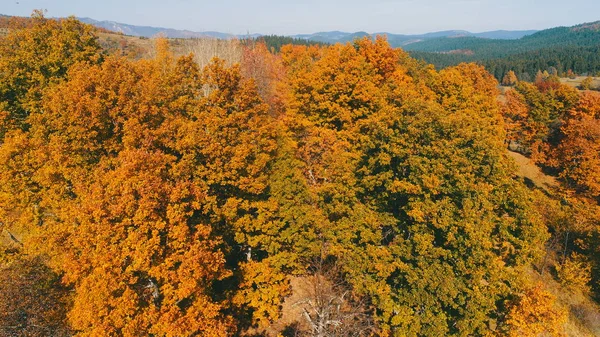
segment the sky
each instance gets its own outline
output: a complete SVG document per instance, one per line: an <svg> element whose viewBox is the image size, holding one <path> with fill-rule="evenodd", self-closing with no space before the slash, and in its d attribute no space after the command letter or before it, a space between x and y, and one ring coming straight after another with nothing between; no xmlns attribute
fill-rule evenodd
<svg viewBox="0 0 600 337"><path fill-rule="evenodd" d="M568 26L600 20L600 0L389 0L310 0L302 1L280 0L114 0L0 0L0 14L29 16L34 9L46 9L48 17L62 17L72 15L100 20L107 20L130 24L200 31L216 31L234 34L254 33L287 35L337 30L348 32L365 31L370 33L385 32L400 34L415 34L446 30L464 30L479 32L503 29L510 30L542 29L560 26Z"/></svg>

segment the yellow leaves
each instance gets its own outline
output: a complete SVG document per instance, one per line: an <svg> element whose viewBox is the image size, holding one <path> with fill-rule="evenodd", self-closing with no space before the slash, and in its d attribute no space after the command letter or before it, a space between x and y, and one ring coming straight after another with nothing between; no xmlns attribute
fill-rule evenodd
<svg viewBox="0 0 600 337"><path fill-rule="evenodd" d="M307 60L307 65L299 70L294 69L288 74L290 78L289 83L294 97L290 104L292 108L319 125L341 129L350 127L358 120L366 117L375 111L382 98L378 86L384 78L376 72L376 63L381 55L375 55L379 52L373 51L370 59L360 54L361 50L368 54L367 48L374 47L364 40L358 50L350 45L343 46L339 45L323 49L319 59L315 61ZM379 42L380 52L396 53L385 43ZM389 65L380 65L384 68L389 68Z"/></svg>
<svg viewBox="0 0 600 337"><path fill-rule="evenodd" d="M279 318L281 314L279 308L284 298L289 295L291 290L289 285L289 281L283 273L272 266L268 260L264 260L260 262L249 261L241 265L241 269L243 281L240 285L240 290L233 299L234 304L243 308L252 310L253 322L261 327L267 327L270 323Z"/></svg>
<svg viewBox="0 0 600 337"><path fill-rule="evenodd" d="M245 53L242 66L225 67L225 61L215 60L201 70L190 55L177 59L168 51L167 40L157 40L157 58L135 62L110 56L99 65L80 63L69 67L67 79L44 90L44 99L26 101L44 109L26 112L27 131L16 131L9 125L0 132L7 133L0 149L0 195L1 217L38 232L30 247L51 255L51 264L64 273L63 281L75 287L71 322L81 335L225 336L235 334L235 324L265 326L280 316L280 303L290 292L287 276L307 274L317 257L340 265L333 280L339 281L343 303L362 306L355 311L364 322L372 323L370 315L380 315L382 325L414 335L484 334L489 319L497 314L511 276L509 269L530 257L528 243L539 236L502 152L502 127L495 98L497 83L480 66L462 65L438 73L418 63L380 38L329 47L284 47L281 58L266 51L264 45ZM7 59L0 56L0 67L5 70ZM5 119L15 120L11 109ZM65 46L61 38L55 46ZM514 107L521 103L515 95Z"/></svg>
<svg viewBox="0 0 600 337"><path fill-rule="evenodd" d="M390 191L394 193L407 194L418 194L422 191L421 187L415 184L406 181L400 180L395 180L390 187Z"/></svg>
<svg viewBox="0 0 600 337"><path fill-rule="evenodd" d="M516 84L518 80L516 75L513 70L510 70L504 77L502 80L502 85L507 86L511 86Z"/></svg>
<svg viewBox="0 0 600 337"><path fill-rule="evenodd" d="M564 286L576 292L580 292L585 294L590 291L591 271L591 265L586 261L582 255L574 253L566 259L563 263L557 265L556 267L558 278L563 285Z"/></svg>
<svg viewBox="0 0 600 337"><path fill-rule="evenodd" d="M0 214L3 218L18 215L27 227L38 228L46 246L35 248L50 253L52 265L64 271L64 281L75 286L74 307L70 315L72 324L83 335L116 335L131 336L150 333L163 336L186 336L196 333L213 336L228 335L232 332L231 318L222 313L222 303L211 298L212 283L232 275L225 267L224 243L213 230L219 223L221 202L242 193L261 193L266 185L266 168L275 145L266 106L262 103L251 83L242 81L237 68L225 69L216 62L207 69L205 80L214 87L208 96L202 96L199 70L186 58L175 61L166 49L165 41L159 42L159 59L134 62L112 57L99 66L78 65L71 68L68 81L55 86L44 100L45 114L32 113L27 119L31 126L29 132L10 131L0 151L4 170L2 193L8 197L0 201L16 209L12 214ZM26 192L28 184L35 187L21 205L7 195L12 190ZM204 142L198 142L200 134L211 126L215 132ZM226 164L206 177L202 171L215 164ZM228 211L234 219L242 207L231 203ZM211 141L220 141L229 148L208 147ZM219 172L232 175L223 179ZM24 217L40 219L34 223ZM210 178L215 184L211 187L207 182Z"/></svg>
<svg viewBox="0 0 600 337"><path fill-rule="evenodd" d="M407 215L413 220L419 222L424 222L425 220L425 213L419 208L414 208L407 212Z"/></svg>
<svg viewBox="0 0 600 337"><path fill-rule="evenodd" d="M173 64L173 55L170 50L168 38L167 40L165 37L160 37L155 40L155 47L156 55L155 60L160 63L167 65Z"/></svg>
<svg viewBox="0 0 600 337"><path fill-rule="evenodd" d="M496 302L507 289L501 286L509 277L511 267L530 257L530 248L522 242L539 238L535 221L520 213L528 206L516 200L511 168L503 153L504 130L497 102L497 82L482 67L465 64L439 72L414 64L400 52L390 50L382 39L375 42L365 39L355 43L354 48L338 45L311 52L305 48L290 48L283 51L285 62L289 63L288 82L292 93L285 122L297 143L296 158L301 160L308 195L315 199L307 198L325 219L316 226L330 244L329 253L347 264L353 286L372 295L381 315L383 324L391 324L396 330L425 335L439 335L447 333L478 334L486 331L488 321L497 309ZM506 207L514 218L504 219L499 208ZM502 243L515 249L499 252ZM373 258L371 263L361 263L365 255ZM374 247L384 250L376 254Z"/></svg>
<svg viewBox="0 0 600 337"><path fill-rule="evenodd" d="M422 185L427 191L427 192L432 194L433 195L438 194L440 188L442 184L442 180L435 175L429 174L431 175L426 175L422 177Z"/></svg>
<svg viewBox="0 0 600 337"><path fill-rule="evenodd" d="M440 71L438 81L440 82L436 84L436 91L442 95L441 99L446 99L447 103L441 102L448 107L454 109L467 107L474 103L482 105L479 113L485 113L494 108L497 94L498 94L497 83L493 76L486 71L482 66L476 65L472 64L463 64Z"/></svg>
<svg viewBox="0 0 600 337"><path fill-rule="evenodd" d="M593 80L594 79L590 76L588 76L582 81L580 85L580 89L585 90L592 90Z"/></svg>
<svg viewBox="0 0 600 337"><path fill-rule="evenodd" d="M46 88L64 78L69 67L79 62L96 62L100 59L99 48L92 27L81 23L73 18L60 20L46 19L41 16L35 19L32 26L26 29L15 29L6 37L0 40L0 101L9 102L10 107L9 111L19 127L23 126L24 120L32 111L39 111L40 98Z"/></svg>
<svg viewBox="0 0 600 337"><path fill-rule="evenodd" d="M543 333L556 337L560 336L564 336L564 325L567 319L567 314L565 310L557 305L555 297L543 289L543 284L529 285L514 303L512 303L506 322L507 328L507 335L517 337L536 337Z"/></svg>

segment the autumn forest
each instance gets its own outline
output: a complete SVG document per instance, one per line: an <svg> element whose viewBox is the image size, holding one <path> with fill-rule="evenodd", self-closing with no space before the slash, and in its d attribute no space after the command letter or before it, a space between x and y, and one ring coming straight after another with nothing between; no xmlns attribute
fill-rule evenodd
<svg viewBox="0 0 600 337"><path fill-rule="evenodd" d="M180 40L161 38L139 41L152 45L145 54L107 47L106 32L73 19L47 19L37 10L29 19L11 20L6 35L0 38L0 336L217 336L600 336L600 93L565 85L558 76L541 70L532 81L521 81L510 71L501 83L481 65L464 63L438 70L399 48L392 48L385 38L363 38L347 44L283 45L275 51L259 40L213 42L213 51L203 54L200 43L186 49Z"/></svg>

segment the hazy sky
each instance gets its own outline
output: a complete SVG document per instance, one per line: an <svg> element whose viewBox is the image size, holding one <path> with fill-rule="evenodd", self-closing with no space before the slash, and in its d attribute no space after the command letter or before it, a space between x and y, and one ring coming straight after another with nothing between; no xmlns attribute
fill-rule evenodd
<svg viewBox="0 0 600 337"><path fill-rule="evenodd" d="M402 34L410 34L455 29L461 29L477 32L501 29L541 29L559 26L568 26L580 23L600 20L600 0L384 0L311 0L301 1L279 0L119 0L0 0L0 14L28 16L33 9L46 9L51 17L75 16L133 24L202 31L214 30L229 33L293 34L335 30L348 31L386 32Z"/></svg>

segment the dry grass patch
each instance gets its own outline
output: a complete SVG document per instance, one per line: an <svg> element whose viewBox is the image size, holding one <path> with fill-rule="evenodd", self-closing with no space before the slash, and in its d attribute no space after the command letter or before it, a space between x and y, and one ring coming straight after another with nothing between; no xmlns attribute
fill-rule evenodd
<svg viewBox="0 0 600 337"><path fill-rule="evenodd" d="M589 77L586 76L577 76L577 77L573 79L569 78L562 78L560 79L561 83L568 85L575 88L578 88L585 79ZM593 81L592 82L592 88L600 88L600 77L592 77Z"/></svg>
<svg viewBox="0 0 600 337"><path fill-rule="evenodd" d="M554 177L544 174L540 168L530 159L519 153L510 151L507 151L509 156L515 161L518 167L518 176L528 179L537 187L548 191L554 188L559 187L559 183Z"/></svg>

